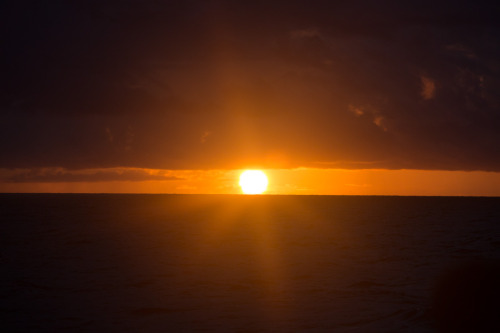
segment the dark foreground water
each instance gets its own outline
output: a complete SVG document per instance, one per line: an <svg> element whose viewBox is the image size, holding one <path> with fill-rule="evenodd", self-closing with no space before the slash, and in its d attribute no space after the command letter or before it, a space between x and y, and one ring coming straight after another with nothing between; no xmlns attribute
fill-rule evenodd
<svg viewBox="0 0 500 333"><path fill-rule="evenodd" d="M187 332L195 331L228 332L434 332L435 304L433 296L444 278L444 286L455 285L445 279L468 275L455 268L500 259L500 198L281 196L85 195L24 195L0 195L0 318L3 332ZM472 279L464 285L489 285ZM456 315L450 319L464 317L458 309ZM454 293L464 288L458 283Z"/></svg>

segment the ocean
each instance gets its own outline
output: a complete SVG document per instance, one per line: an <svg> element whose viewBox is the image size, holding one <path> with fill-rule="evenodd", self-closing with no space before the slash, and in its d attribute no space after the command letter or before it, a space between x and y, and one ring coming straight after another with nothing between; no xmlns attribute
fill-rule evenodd
<svg viewBox="0 0 500 333"><path fill-rule="evenodd" d="M0 194L0 315L2 332L420 332L434 332L473 324L481 328L490 312L498 315L498 298L492 306L489 297L498 294L498 262L500 258L500 198L452 197L180 195L81 194Z"/></svg>

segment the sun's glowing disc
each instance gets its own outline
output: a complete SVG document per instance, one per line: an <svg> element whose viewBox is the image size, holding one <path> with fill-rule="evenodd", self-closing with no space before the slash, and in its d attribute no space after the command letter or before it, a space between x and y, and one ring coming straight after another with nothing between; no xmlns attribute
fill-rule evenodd
<svg viewBox="0 0 500 333"><path fill-rule="evenodd" d="M240 175L239 184L241 186L243 193L248 194L260 194L266 191L268 184L268 179L264 172L257 170L246 170Z"/></svg>

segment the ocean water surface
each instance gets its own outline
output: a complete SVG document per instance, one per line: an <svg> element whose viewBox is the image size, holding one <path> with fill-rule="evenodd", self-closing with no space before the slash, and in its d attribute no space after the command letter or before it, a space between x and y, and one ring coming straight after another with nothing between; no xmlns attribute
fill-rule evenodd
<svg viewBox="0 0 500 333"><path fill-rule="evenodd" d="M343 332L435 332L433 296L440 281L450 270L465 263L486 260L500 260L500 198L331 196L118 195L89 194L2 194L0 198L0 315L2 326L13 332Z"/></svg>

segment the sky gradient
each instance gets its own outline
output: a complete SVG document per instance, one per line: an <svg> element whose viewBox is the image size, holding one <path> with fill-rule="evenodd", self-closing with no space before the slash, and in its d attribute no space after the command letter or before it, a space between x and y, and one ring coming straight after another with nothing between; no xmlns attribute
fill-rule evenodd
<svg viewBox="0 0 500 333"><path fill-rule="evenodd" d="M465 4L443 1L382 2L378 1L128 1L49 2L9 1L1 5L2 34L0 113L0 192L149 192L183 193L238 193L236 182L225 184L244 168L268 169L271 193L306 194L488 195L500 195L500 26L498 6L479 2Z"/></svg>

